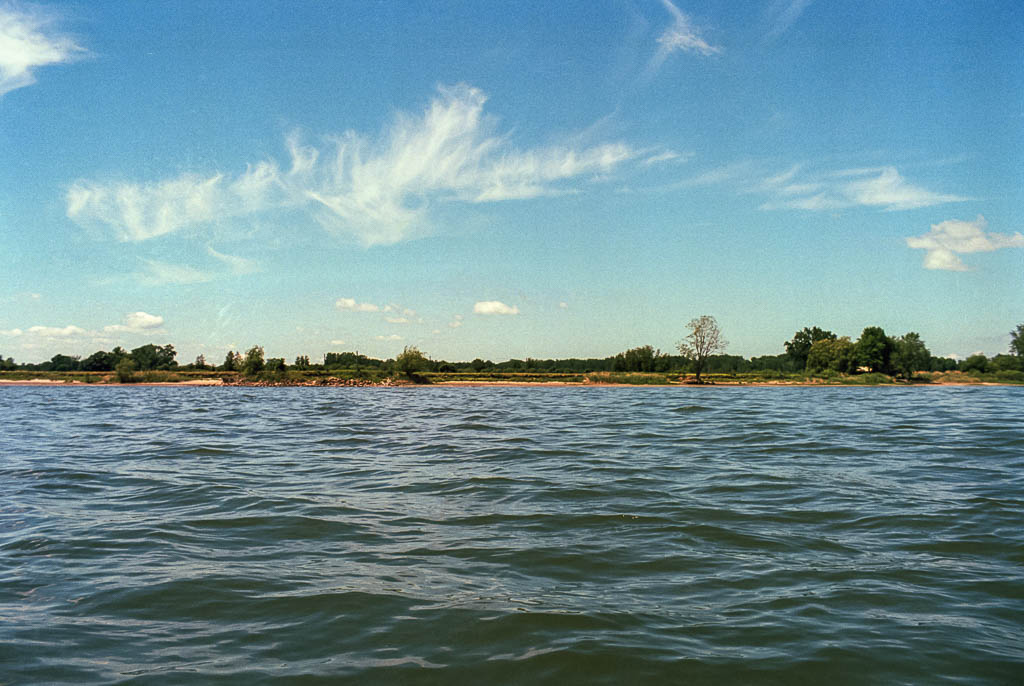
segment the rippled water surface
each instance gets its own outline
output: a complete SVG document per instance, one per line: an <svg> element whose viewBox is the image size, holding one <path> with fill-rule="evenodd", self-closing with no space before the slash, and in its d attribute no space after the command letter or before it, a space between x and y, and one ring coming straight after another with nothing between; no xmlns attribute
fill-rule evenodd
<svg viewBox="0 0 1024 686"><path fill-rule="evenodd" d="M293 388L7 388L0 388L0 683L239 683L597 683L1014 684L1024 672L1024 388Z"/></svg>

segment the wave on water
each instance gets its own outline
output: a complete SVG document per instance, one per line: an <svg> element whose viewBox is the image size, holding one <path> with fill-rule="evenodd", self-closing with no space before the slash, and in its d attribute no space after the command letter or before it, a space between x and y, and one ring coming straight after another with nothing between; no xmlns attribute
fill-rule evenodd
<svg viewBox="0 0 1024 686"><path fill-rule="evenodd" d="M1024 669L1019 617L1024 616L1024 451L1024 389L1014 388L714 388L423 388L0 388L0 683L434 683L441 682L680 683L1016 683Z"/></svg>

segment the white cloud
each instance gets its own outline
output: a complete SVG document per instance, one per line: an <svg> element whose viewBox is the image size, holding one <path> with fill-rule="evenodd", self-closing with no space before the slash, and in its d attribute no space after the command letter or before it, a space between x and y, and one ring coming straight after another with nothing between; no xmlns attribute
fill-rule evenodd
<svg viewBox="0 0 1024 686"><path fill-rule="evenodd" d="M105 326L103 330L106 333L142 333L160 328L164 322L163 317L146 313L146 312L139 311L125 315L122 324Z"/></svg>
<svg viewBox="0 0 1024 686"><path fill-rule="evenodd" d="M406 317L386 317L386 322L393 324L406 324L411 321Z"/></svg>
<svg viewBox="0 0 1024 686"><path fill-rule="evenodd" d="M375 338L380 341L386 341L391 342L398 341L402 340L402 337L396 334L392 334L388 335L379 335Z"/></svg>
<svg viewBox="0 0 1024 686"><path fill-rule="evenodd" d="M717 167L704 172L694 177L672 184L673 188L681 188L716 185L732 181L749 176L754 165L751 160L743 160Z"/></svg>
<svg viewBox="0 0 1024 686"><path fill-rule="evenodd" d="M559 303L559 308L562 309L568 309L568 303L567 303L563 301Z"/></svg>
<svg viewBox="0 0 1024 686"><path fill-rule="evenodd" d="M844 170L796 182L801 168L797 165L782 173L766 178L757 185L757 190L775 195L776 199L763 204L760 209L796 209L816 211L840 209L858 206L881 208L888 211L907 210L967 200L961 196L934 192L907 182L894 167Z"/></svg>
<svg viewBox="0 0 1024 686"><path fill-rule="evenodd" d="M155 260L143 259L145 267L143 271L136 272L135 276L139 282L145 285L159 285L174 284L178 285L209 282L215 277L211 274L186 265L178 265Z"/></svg>
<svg viewBox="0 0 1024 686"><path fill-rule="evenodd" d="M989 252L1005 248L1024 248L1024 236L1019 232L1009 235L990 232L986 232L987 222L981 214L974 221L948 220L932 225L929 232L921 236L906 238L907 246L913 249L922 249L926 251L923 265L926 269L960 271L965 271L969 268L960 260L959 255L980 252Z"/></svg>
<svg viewBox="0 0 1024 686"><path fill-rule="evenodd" d="M521 150L510 145L508 135L493 135L494 122L482 112L487 97L478 89L462 85L441 89L421 116L399 115L379 141L351 132L325 139L322 149L302 144L295 133L286 139L292 166L283 172L275 161L259 161L234 180L221 173L210 175L185 174L175 179L146 184L132 183L110 184L79 180L67 191L67 216L82 225L108 226L121 241L141 241L205 225L222 218L242 216L275 208L301 208L310 213L327 229L355 237L366 246L399 242L429 232L429 207L438 202L482 203L566 192L569 180L604 175L639 153L621 142L584 147L557 145Z"/></svg>
<svg viewBox="0 0 1024 686"><path fill-rule="evenodd" d="M365 312L378 312L381 308L375 304L367 303L360 303L352 298L339 298L334 305L339 309L348 311Z"/></svg>
<svg viewBox="0 0 1024 686"><path fill-rule="evenodd" d="M38 325L22 329L0 330L0 336L18 338L20 349L38 351L42 349L57 347L56 352L68 353L66 346L96 345L108 347L116 341L116 336L120 334L141 334L157 332L164 323L163 317L139 311L126 314L120 324L104 326L101 330L88 330L76 325L69 325L61 327Z"/></svg>
<svg viewBox="0 0 1024 686"><path fill-rule="evenodd" d="M722 47L712 45L705 41L698 30L694 27L689 16L682 12L669 0L662 0L664 7L673 16L673 22L662 34L657 40L659 47L647 68L647 75L654 74L673 52L680 51L695 53L706 56L722 53Z"/></svg>
<svg viewBox="0 0 1024 686"><path fill-rule="evenodd" d="M401 314L401 316L408 318L413 317L417 314L415 311L397 304L388 304L383 307L383 312L388 313L392 312Z"/></svg>
<svg viewBox="0 0 1024 686"><path fill-rule="evenodd" d="M39 67L70 62L85 51L73 39L54 30L52 26L55 20L34 9L16 9L10 5L2 5L0 9L0 96L18 88L30 85L36 82L33 70Z"/></svg>
<svg viewBox="0 0 1024 686"><path fill-rule="evenodd" d="M652 165L675 160L685 161L694 156L693 153L689 153L682 155L676 152L669 150L667 150L662 152L653 154L643 160L642 164L645 166L650 166Z"/></svg>
<svg viewBox="0 0 1024 686"><path fill-rule="evenodd" d="M269 162L261 162L248 168L245 173L230 182L220 173L205 177L189 172L176 178L148 184L130 183L107 184L80 180L71 185L66 195L67 217L84 226L112 227L117 240L136 242L151 239L226 218L248 215L271 208L295 204L287 192L276 164Z"/></svg>
<svg viewBox="0 0 1024 686"><path fill-rule="evenodd" d="M480 301L475 303L473 310L475 314L490 315L516 315L520 313L518 307L508 305L499 301Z"/></svg>
<svg viewBox="0 0 1024 686"><path fill-rule="evenodd" d="M80 327L72 325L69 325L61 328L45 326L32 326L27 329L27 334L34 336L51 339L66 339L89 335L88 332Z"/></svg>
<svg viewBox="0 0 1024 686"><path fill-rule="evenodd" d="M346 341L341 339L332 339L330 342L331 345L343 345L347 342Z"/></svg>
<svg viewBox="0 0 1024 686"><path fill-rule="evenodd" d="M458 315L454 315L453 320L449 323L449 327L455 329L453 328L458 328L462 326L464 322L463 321L464 317L460 314L456 314Z"/></svg>

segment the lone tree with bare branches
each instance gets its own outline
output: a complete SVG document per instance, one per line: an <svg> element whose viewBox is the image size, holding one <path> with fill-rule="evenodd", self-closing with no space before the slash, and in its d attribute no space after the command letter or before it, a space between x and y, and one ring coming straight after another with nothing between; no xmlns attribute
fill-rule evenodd
<svg viewBox="0 0 1024 686"><path fill-rule="evenodd" d="M701 373L704 368L707 358L711 355L724 352L728 343L723 337L720 329L714 317L706 315L690 320L687 327L691 332L681 341L677 345L680 354L693 360L696 376L696 383L701 383Z"/></svg>

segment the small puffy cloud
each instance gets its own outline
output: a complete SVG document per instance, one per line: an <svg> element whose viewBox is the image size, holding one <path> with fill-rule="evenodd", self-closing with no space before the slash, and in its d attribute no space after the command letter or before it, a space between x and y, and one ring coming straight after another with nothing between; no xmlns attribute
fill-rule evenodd
<svg viewBox="0 0 1024 686"><path fill-rule="evenodd" d="M331 345L343 345L347 342L346 341L342 339L332 339L330 342Z"/></svg>
<svg viewBox="0 0 1024 686"><path fill-rule="evenodd" d="M0 336L13 337L21 337L24 333L21 329L17 328L6 330L0 330Z"/></svg>
<svg viewBox="0 0 1024 686"><path fill-rule="evenodd" d="M163 317L146 313L138 310L138 312L130 313L125 316L122 324L113 325L107 326L103 329L105 333L142 333L158 329L163 325L164 321Z"/></svg>
<svg viewBox="0 0 1024 686"><path fill-rule="evenodd" d="M399 314L404 317L415 317L416 312L413 310L394 303L385 305L382 309L386 313L397 313L396 316Z"/></svg>
<svg viewBox="0 0 1024 686"><path fill-rule="evenodd" d="M464 318L463 315L458 314L453 316L453 320L449 323L449 327L455 329L453 328L458 328L462 326L464 322L463 321Z"/></svg>
<svg viewBox="0 0 1024 686"><path fill-rule="evenodd" d="M36 326L28 327L27 332L29 335L52 339L65 339L79 337L89 335L86 330L74 325L69 325L64 327Z"/></svg>
<svg viewBox="0 0 1024 686"><path fill-rule="evenodd" d="M921 236L905 238L909 248L926 250L923 265L926 269L960 271L965 271L969 268L962 261L958 255L980 252L989 252L1006 248L1024 248L1024 236L1019 232L1009 235L985 231L988 223L981 214L974 221L948 220L932 225L929 232Z"/></svg>
<svg viewBox="0 0 1024 686"><path fill-rule="evenodd" d="M488 315L515 315L519 314L519 310L516 306L511 306L499 301L479 301L474 304L473 310L475 314Z"/></svg>
<svg viewBox="0 0 1024 686"><path fill-rule="evenodd" d="M396 334L392 334L388 335L379 335L375 338L380 341L393 342L402 340L402 337Z"/></svg>
<svg viewBox="0 0 1024 686"><path fill-rule="evenodd" d="M813 211L833 210L859 206L878 208L889 211L907 210L967 200L961 196L935 192L907 182L894 167L843 170L826 175L800 179L801 168L798 164L783 172L764 179L757 185L756 190L774 195L776 199L762 204L761 210L794 209Z"/></svg>
<svg viewBox="0 0 1024 686"><path fill-rule="evenodd" d="M164 321L163 317L156 315L152 315L142 311L138 311L125 316L125 324L130 327L137 330L145 330L158 328L163 325Z"/></svg>
<svg viewBox="0 0 1024 686"><path fill-rule="evenodd" d="M496 123L482 112L487 97L477 88L461 85L441 89L421 116L399 115L378 140L352 132L326 138L320 148L302 144L294 133L286 139L291 165L286 171L272 159L253 163L241 175L185 173L179 177L150 183L104 183L79 179L66 193L67 216L81 225L105 227L122 241L141 241L197 228L223 218L238 217L273 209L289 208L306 212L328 230L351 236L367 246L392 244L425 234L430 230L429 212L432 204L453 202L482 203L570 192L573 179L604 176L639 153L624 143L608 143L585 147L569 144L522 149L513 146L508 135L492 133Z"/></svg>
<svg viewBox="0 0 1024 686"><path fill-rule="evenodd" d="M568 303L567 303L563 301L559 303L559 308L562 309L568 309Z"/></svg>
<svg viewBox="0 0 1024 686"><path fill-rule="evenodd" d="M386 317L386 322L393 324L407 324L411 321L406 317Z"/></svg>
<svg viewBox="0 0 1024 686"><path fill-rule="evenodd" d="M13 90L35 83L34 70L39 67L70 62L85 51L71 38L56 31L53 26L54 20L37 9L19 8L6 4L0 6L0 97Z"/></svg>
<svg viewBox="0 0 1024 686"><path fill-rule="evenodd" d="M339 298L335 303L336 308L347 311L364 312L378 312L381 308L375 304L369 303L360 303L352 298Z"/></svg>

